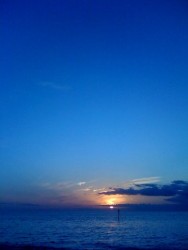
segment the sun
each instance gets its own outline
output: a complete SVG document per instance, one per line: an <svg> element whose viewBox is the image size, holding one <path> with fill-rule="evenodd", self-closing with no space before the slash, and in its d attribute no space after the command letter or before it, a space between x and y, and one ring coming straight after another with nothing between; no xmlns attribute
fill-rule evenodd
<svg viewBox="0 0 188 250"><path fill-rule="evenodd" d="M115 199L108 199L106 202L107 204L111 206L115 205Z"/></svg>
<svg viewBox="0 0 188 250"><path fill-rule="evenodd" d="M101 202L100 200L101 204L105 205L110 208L112 209L117 207L118 205L127 203L128 201L127 197L120 195L111 195L110 197L106 195L105 195L100 198L101 200Z"/></svg>

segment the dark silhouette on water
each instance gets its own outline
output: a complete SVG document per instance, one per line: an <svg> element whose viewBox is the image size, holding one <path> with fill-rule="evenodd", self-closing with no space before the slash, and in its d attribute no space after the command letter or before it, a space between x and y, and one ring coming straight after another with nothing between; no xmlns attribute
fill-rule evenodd
<svg viewBox="0 0 188 250"><path fill-rule="evenodd" d="M120 220L120 209L119 208L117 209L118 213L118 223Z"/></svg>

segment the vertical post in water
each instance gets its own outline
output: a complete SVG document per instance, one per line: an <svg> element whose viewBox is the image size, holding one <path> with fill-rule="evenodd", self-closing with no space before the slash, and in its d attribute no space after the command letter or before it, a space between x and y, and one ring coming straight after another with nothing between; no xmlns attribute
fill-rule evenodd
<svg viewBox="0 0 188 250"><path fill-rule="evenodd" d="M118 210L118 223L120 220L120 209L118 208L117 212Z"/></svg>

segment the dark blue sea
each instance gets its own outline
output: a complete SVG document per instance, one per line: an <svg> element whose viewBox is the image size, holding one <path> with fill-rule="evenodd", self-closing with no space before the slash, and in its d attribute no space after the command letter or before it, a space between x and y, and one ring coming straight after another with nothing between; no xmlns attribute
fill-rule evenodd
<svg viewBox="0 0 188 250"><path fill-rule="evenodd" d="M33 209L0 209L0 245L12 247L31 246L38 247L39 249L43 247L86 250L96 249L100 250L113 249L170 249L175 249L179 250L188 249L188 212L147 212L145 211L141 212L120 210L120 221L117 220L117 210L102 209Z"/></svg>

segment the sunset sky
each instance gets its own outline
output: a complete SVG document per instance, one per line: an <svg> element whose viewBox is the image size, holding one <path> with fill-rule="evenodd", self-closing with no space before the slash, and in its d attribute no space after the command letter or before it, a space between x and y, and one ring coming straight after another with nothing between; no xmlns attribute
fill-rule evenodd
<svg viewBox="0 0 188 250"><path fill-rule="evenodd" d="M167 203L188 204L188 14L188 2L184 0L42 0L2 0L0 4L1 25L0 30L0 117L0 203L13 203L46 204L64 206L114 204Z"/></svg>

